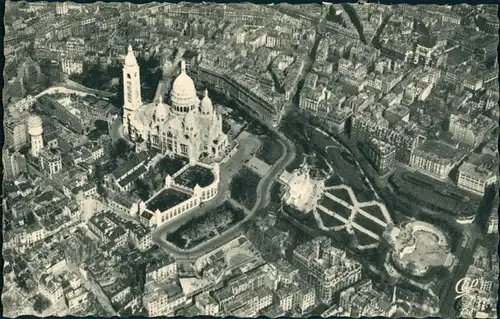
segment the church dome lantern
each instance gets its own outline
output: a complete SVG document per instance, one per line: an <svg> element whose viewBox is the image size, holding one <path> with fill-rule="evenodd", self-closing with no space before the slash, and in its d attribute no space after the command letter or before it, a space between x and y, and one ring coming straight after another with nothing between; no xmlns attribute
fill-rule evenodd
<svg viewBox="0 0 500 319"><path fill-rule="evenodd" d="M172 86L171 95L171 103L174 111L181 113L186 113L193 109L197 105L199 101L197 97L195 86L193 80L187 75L185 61L181 59L181 71L178 77L174 81Z"/></svg>

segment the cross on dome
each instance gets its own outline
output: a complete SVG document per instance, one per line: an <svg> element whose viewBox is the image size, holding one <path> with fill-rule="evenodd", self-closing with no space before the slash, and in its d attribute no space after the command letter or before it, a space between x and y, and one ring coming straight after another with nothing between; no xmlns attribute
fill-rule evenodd
<svg viewBox="0 0 500 319"><path fill-rule="evenodd" d="M158 100L158 103L161 104L163 103L163 99L161 95Z"/></svg>
<svg viewBox="0 0 500 319"><path fill-rule="evenodd" d="M208 91L206 88L204 91L204 97L208 97Z"/></svg>
<svg viewBox="0 0 500 319"><path fill-rule="evenodd" d="M181 73L186 73L186 67L185 60L183 59L181 59Z"/></svg>

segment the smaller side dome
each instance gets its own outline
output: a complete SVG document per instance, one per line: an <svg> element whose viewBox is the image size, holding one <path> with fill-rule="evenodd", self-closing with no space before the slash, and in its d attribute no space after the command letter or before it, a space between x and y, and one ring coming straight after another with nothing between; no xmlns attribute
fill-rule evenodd
<svg viewBox="0 0 500 319"><path fill-rule="evenodd" d="M201 113L204 115L208 115L212 113L213 111L213 105L211 100L208 95L208 91L206 90L205 89L203 100L202 98L201 105Z"/></svg>
<svg viewBox="0 0 500 319"><path fill-rule="evenodd" d="M158 121L166 121L168 117L169 113L167 106L163 103L163 101L162 97L159 97L158 103L155 112L155 119Z"/></svg>

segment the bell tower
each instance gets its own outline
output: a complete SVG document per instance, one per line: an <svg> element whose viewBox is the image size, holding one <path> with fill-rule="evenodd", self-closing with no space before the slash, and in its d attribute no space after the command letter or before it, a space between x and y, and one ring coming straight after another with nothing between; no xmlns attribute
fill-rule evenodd
<svg viewBox="0 0 500 319"><path fill-rule="evenodd" d="M129 133L129 124L128 117L142 105L141 92L141 88L139 68L138 64L133 52L131 45L129 45L127 54L123 68L124 101L123 124L125 134L128 135Z"/></svg>

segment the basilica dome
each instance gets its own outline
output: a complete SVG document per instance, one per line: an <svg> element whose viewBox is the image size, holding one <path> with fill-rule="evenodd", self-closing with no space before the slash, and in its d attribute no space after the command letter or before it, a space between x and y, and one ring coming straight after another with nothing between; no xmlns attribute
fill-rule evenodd
<svg viewBox="0 0 500 319"><path fill-rule="evenodd" d="M180 112L186 113L194 108L198 101L195 86L193 81L187 74L185 68L185 63L183 59L181 62L181 72L178 77L174 81L172 86L171 95L171 99L172 105L175 111Z"/></svg>

